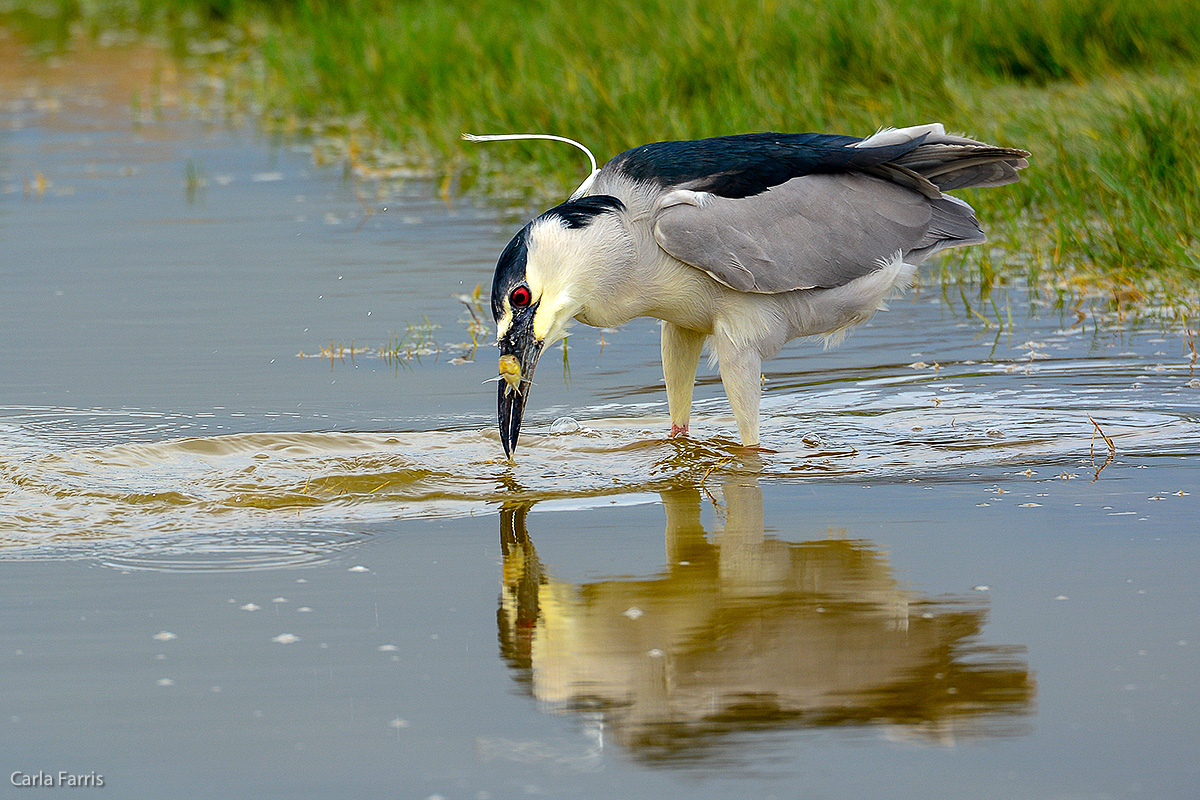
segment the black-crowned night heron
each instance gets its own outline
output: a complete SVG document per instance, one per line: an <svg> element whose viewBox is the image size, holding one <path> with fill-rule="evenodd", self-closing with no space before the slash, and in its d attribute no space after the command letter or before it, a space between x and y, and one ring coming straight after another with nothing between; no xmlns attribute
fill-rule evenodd
<svg viewBox="0 0 1200 800"><path fill-rule="evenodd" d="M648 144L623 152L593 174L568 201L541 214L519 231L500 256L490 294L501 356L498 408L500 436L507 455L515 449L537 359L545 347L562 338L573 320L608 328L645 315L662 320L661 349L672 435L687 434L695 376L703 348L711 341L743 446L758 446L762 362L796 337L835 334L871 316L894 289L907 287L918 264L944 248L985 241L970 205L943 192L965 187L1002 185L1016 181L1029 153L950 135L937 123L900 129L885 129L867 138L836 135L766 133Z"/></svg>

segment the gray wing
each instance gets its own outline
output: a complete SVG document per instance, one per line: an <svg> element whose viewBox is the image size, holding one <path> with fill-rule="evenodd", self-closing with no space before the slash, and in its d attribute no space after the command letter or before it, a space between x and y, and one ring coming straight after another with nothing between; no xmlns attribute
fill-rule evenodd
<svg viewBox="0 0 1200 800"><path fill-rule="evenodd" d="M909 263L918 263L943 247L983 242L985 238L968 204L946 195L934 198L880 179L854 172L800 176L754 196L734 199L687 191L669 192L654 221L654 235L660 247L678 260L702 270L735 290L765 293L840 286L873 271L900 252Z"/></svg>

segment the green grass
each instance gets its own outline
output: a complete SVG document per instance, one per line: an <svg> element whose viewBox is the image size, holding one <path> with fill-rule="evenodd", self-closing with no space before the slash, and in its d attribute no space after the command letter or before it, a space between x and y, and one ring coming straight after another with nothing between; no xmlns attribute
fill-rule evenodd
<svg viewBox="0 0 1200 800"><path fill-rule="evenodd" d="M985 285L1022 273L1036 286L1099 294L1118 306L1149 297L1179 314L1199 307L1200 127L1200 4L1192 0L924 0L918 3L877 0L627 0L506 3L495 0L301 0L276 4L249 0L81 1L55 3L17 2L0 18L29 36L62 44L75 32L95 33L116 26L165 38L180 58L195 57L197 42L220 38L234 47L203 58L201 67L225 77L223 102L259 104L282 130L334 130L353 143L347 158L364 159L402 152L409 161L436 169L447 191L488 191L531 207L557 201L583 178L584 164L576 150L547 143L464 144L461 132L544 132L570 136L588 144L601 160L646 141L764 130L822 130L864 135L879 127L940 120L953 130L1034 152L1022 184L967 194L998 247L971 248L955 268Z"/></svg>

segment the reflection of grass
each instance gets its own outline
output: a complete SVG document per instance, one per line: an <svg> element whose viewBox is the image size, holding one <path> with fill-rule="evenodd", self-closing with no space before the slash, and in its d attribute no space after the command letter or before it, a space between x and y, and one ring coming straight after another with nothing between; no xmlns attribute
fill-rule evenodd
<svg viewBox="0 0 1200 800"><path fill-rule="evenodd" d="M414 360L419 363L422 355L436 355L440 353L440 347L431 334L436 326L426 318L422 324L408 324L403 335L394 333L383 350L382 356L388 365L402 365Z"/></svg>
<svg viewBox="0 0 1200 800"><path fill-rule="evenodd" d="M437 326L426 319L423 323L407 325L403 334L393 332L387 343L381 346L359 345L353 339L349 345L331 340L328 346L321 346L317 352L301 352L296 355L302 358L319 358L335 362L355 362L359 357L378 358L393 367L409 367L413 361L419 363L424 356L439 357L442 353L442 348L432 335Z"/></svg>
<svg viewBox="0 0 1200 800"><path fill-rule="evenodd" d="M1195 307L1200 265L1200 154L1200 4L1192 0L1012 0L1008 2L848 0L784 3L767 0L566 0L522 5L520 24L513 23L512 5L494 0L415 0L397 5L376 0L303 0L277 5L247 0L142 0L133 2L63 3L57 18L9 11L6 18L59 39L73 18L92 31L110 23L165 32L178 53L210 52L206 65L222 78L221 101L262 101L285 131L312 124L346 137L345 160L361 175L372 158L386 174L394 163L379 154L401 149L418 162L439 167L447 193L483 175L492 186L542 205L576 184L582 169L574 150L541 144L463 145L460 132L536 131L571 135L607 157L643 141L771 129L866 133L882 125L941 120L953 129L1034 151L1033 165L1020 185L963 194L976 205L997 247L974 248L953 265L955 273L992 285L1017 272L1054 291L1102 294L1112 306L1146 303L1141 294ZM221 37L234 47L198 47L202 37Z"/></svg>
<svg viewBox="0 0 1200 800"><path fill-rule="evenodd" d="M189 205L193 205L204 182L200 175L195 163L193 159L188 159L185 166L185 174L184 181L186 198Z"/></svg>

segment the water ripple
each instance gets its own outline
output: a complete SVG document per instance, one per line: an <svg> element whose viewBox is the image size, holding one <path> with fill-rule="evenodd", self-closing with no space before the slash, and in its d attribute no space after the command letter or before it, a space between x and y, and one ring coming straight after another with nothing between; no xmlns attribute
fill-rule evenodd
<svg viewBox="0 0 1200 800"><path fill-rule="evenodd" d="M77 427L54 425L43 416L11 414L0 419L0 549L57 548L73 543L169 536L190 568L203 568L206 551L228 566L235 536L239 558L280 564L329 550L350 523L406 518L462 516L515 500L587 499L699 483L723 471L750 470L766 480L904 480L950 474L979 478L1015 468L1050 468L1083 474L1104 465L1110 440L1118 456L1200 453L1200 424L1192 414L1105 399L1102 412L1091 395L1049 389L968 391L950 377L924 384L838 383L800 393L767 394L763 409L763 453L737 448L733 419L700 406L693 439L663 439L669 421L663 416L588 419L584 412L579 425L533 426L522 438L515 463L504 460L495 430L374 433L316 432L263 432L78 446ZM156 419L137 420L142 436L157 430ZM159 566L177 556L168 548L157 555ZM109 435L131 423L120 419ZM258 556L249 542L268 551Z"/></svg>

